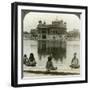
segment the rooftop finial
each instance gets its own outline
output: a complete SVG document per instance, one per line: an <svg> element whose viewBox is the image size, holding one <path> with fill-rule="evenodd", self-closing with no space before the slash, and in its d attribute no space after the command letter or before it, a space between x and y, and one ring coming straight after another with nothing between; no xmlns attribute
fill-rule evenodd
<svg viewBox="0 0 90 90"><path fill-rule="evenodd" d="M58 21L58 17L56 15L56 21Z"/></svg>
<svg viewBox="0 0 90 90"><path fill-rule="evenodd" d="M46 22L44 20L44 25L46 25Z"/></svg>

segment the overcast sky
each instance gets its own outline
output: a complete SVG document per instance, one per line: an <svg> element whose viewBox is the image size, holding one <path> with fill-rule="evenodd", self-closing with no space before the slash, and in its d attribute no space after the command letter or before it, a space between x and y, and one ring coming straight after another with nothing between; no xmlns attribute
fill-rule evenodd
<svg viewBox="0 0 90 90"><path fill-rule="evenodd" d="M70 30L76 29L80 30L80 20L76 15L72 14L65 14L61 13L63 14L59 13L60 14L54 13L49 13L35 12L32 12L28 13L25 17L23 22L24 24L24 31L26 31L30 32L31 29L35 29L37 26L39 20L42 20L42 22L46 21L46 24L51 24L52 22L53 21L57 19L58 20L62 20L67 23L67 31L72 31Z"/></svg>

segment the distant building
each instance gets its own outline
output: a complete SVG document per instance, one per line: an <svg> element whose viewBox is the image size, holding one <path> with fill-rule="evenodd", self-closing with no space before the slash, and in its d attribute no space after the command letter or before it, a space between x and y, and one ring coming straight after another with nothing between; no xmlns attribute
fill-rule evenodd
<svg viewBox="0 0 90 90"><path fill-rule="evenodd" d="M58 40L66 38L65 37L66 32L67 28L66 22L65 22L62 20L59 21L59 20L54 21L53 20L51 24L46 24L46 22L44 22L42 23L41 19L38 23L37 27L38 35L38 39L41 40Z"/></svg>
<svg viewBox="0 0 90 90"><path fill-rule="evenodd" d="M30 33L26 31L22 33L24 34L23 35L24 39L30 39Z"/></svg>
<svg viewBox="0 0 90 90"><path fill-rule="evenodd" d="M36 40L37 38L38 40L38 33L36 29L31 29L30 34L30 39Z"/></svg>
<svg viewBox="0 0 90 90"><path fill-rule="evenodd" d="M68 31L66 37L67 35L67 40L80 40L80 33L78 29L73 29L72 31Z"/></svg>

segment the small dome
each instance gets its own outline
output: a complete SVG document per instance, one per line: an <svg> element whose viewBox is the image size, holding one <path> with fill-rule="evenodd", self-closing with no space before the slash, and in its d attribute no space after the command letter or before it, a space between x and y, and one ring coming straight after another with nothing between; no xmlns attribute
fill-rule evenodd
<svg viewBox="0 0 90 90"><path fill-rule="evenodd" d="M41 19L40 21L39 19L39 24L42 23Z"/></svg>

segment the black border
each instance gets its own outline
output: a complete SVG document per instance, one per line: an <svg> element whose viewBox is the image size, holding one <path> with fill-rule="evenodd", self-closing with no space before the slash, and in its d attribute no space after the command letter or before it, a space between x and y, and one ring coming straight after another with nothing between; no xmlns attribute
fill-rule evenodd
<svg viewBox="0 0 90 90"><path fill-rule="evenodd" d="M49 4L37 3L33 3L19 2L15 2L11 4L11 86L16 87L31 86L35 86L50 85L54 85L63 84L67 84L82 83L87 83L88 81L88 59L87 61L88 57L88 49L87 51L88 47L88 27L87 29L88 25L88 7L86 6L79 6L67 5ZM17 7L21 5L26 6L38 6L36 7L40 6L39 7L41 6L46 7L61 8L67 8L71 9L69 8L73 9L71 8L76 9L84 9L85 11L85 17L86 15L85 20L85 37L86 35L85 40L85 61L86 59L85 66L85 80L70 81L56 82L39 83L29 84L30 83L26 84L18 84L18 70L17 72L18 68L18 57L17 59L18 55L18 27L17 29L18 25L18 19L17 14L18 16L18 11Z"/></svg>

